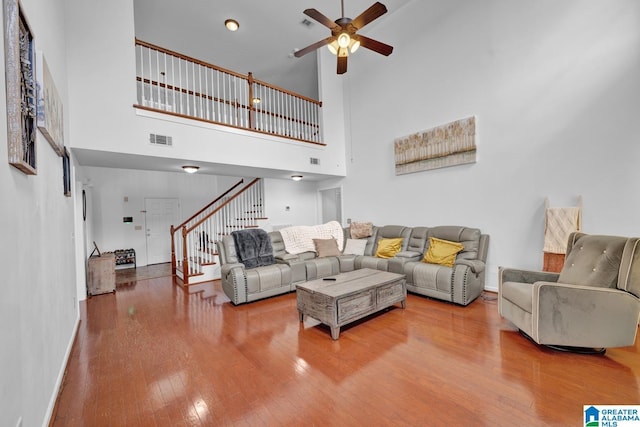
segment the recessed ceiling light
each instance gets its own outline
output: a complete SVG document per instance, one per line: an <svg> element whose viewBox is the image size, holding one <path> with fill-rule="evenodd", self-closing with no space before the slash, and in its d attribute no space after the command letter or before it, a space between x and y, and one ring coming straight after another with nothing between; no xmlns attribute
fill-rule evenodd
<svg viewBox="0 0 640 427"><path fill-rule="evenodd" d="M186 172L191 174L196 172L199 170L199 166L190 165L181 166L183 167L181 168Z"/></svg>
<svg viewBox="0 0 640 427"><path fill-rule="evenodd" d="M301 175L292 175L291 178L295 181L299 181L303 179L303 176Z"/></svg>
<svg viewBox="0 0 640 427"><path fill-rule="evenodd" d="M239 28L239 22L233 19L226 19L225 22L225 26L228 30L233 31L237 31Z"/></svg>

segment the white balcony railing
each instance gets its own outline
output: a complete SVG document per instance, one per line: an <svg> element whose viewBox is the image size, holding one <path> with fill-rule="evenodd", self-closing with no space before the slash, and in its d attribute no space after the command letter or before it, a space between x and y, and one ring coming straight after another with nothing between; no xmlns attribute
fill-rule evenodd
<svg viewBox="0 0 640 427"><path fill-rule="evenodd" d="M313 143L323 144L320 126L320 116L321 102L254 79L251 73L245 75L221 68L148 43L136 40L137 107L161 111L166 113L224 125L236 127Z"/></svg>

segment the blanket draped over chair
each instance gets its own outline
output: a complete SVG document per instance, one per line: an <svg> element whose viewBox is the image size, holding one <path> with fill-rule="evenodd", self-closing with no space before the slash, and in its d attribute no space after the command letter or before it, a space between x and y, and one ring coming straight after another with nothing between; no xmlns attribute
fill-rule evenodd
<svg viewBox="0 0 640 427"><path fill-rule="evenodd" d="M339 222L335 221L331 221L325 224L312 226L293 226L284 228L280 230L286 251L291 254L299 254L305 252L316 251L313 239L327 239L334 238L336 239L339 250L343 250L344 236L344 232Z"/></svg>
<svg viewBox="0 0 640 427"><path fill-rule="evenodd" d="M267 233L261 229L245 229L231 232L233 238L238 259L247 268L252 268L260 266L270 265L275 262L271 241Z"/></svg>
<svg viewBox="0 0 640 427"><path fill-rule="evenodd" d="M560 208L547 208L546 211L544 241L544 252L559 254L565 254L567 246L567 239L572 232L581 231L581 225L580 221L581 215L581 207L562 207Z"/></svg>

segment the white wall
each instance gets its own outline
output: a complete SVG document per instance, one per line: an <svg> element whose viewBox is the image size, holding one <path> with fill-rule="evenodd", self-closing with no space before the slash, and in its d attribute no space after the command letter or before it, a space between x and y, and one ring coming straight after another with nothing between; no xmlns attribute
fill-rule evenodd
<svg viewBox="0 0 640 427"><path fill-rule="evenodd" d="M318 203L316 194L317 188L316 182L269 179L265 179L265 186L266 212L268 219L263 226L267 231L271 230L273 226L284 225L311 225L318 224L320 220L318 216Z"/></svg>
<svg viewBox="0 0 640 427"><path fill-rule="evenodd" d="M213 175L177 173L94 167L80 167L86 191L90 193L90 213L87 219L93 232L93 237L101 251L113 251L117 249L135 248L138 266L147 266L145 222L145 198L179 198L180 208L180 223L196 212L224 191L240 180L240 178L228 177L218 177ZM126 216L133 216L133 223L125 224L122 219Z"/></svg>
<svg viewBox="0 0 640 427"><path fill-rule="evenodd" d="M180 222L186 219L240 180L242 178L223 176L133 170L84 166L79 169L88 199L87 234L91 234L89 243L95 240L101 251L113 251L117 249L135 248L138 266L147 265L145 222L144 212L145 198L179 198L180 208ZM266 179L265 184L266 211L267 219L260 225L269 231L274 225L288 224L301 225L314 224L317 216L316 183L303 181L297 182L290 180ZM133 223L125 224L122 219L126 216L133 216ZM93 250L91 245L87 251Z"/></svg>
<svg viewBox="0 0 640 427"><path fill-rule="evenodd" d="M45 424L51 411L78 319L78 308L75 287L74 238L74 218L73 199L63 196L62 162L42 135L37 133L37 176L28 176L9 165L6 146L0 150L0 232L3 242L0 246L0 257L3 275L3 282L0 306L0 426L15 426L21 417L23 426L35 426ZM21 0L21 4L35 37L36 48L43 51L67 115L69 104L67 92L64 34L64 9L60 0ZM6 113L5 78L0 78L0 134L6 143ZM0 45L0 57L4 59L4 44ZM65 138L69 127L65 121Z"/></svg>
<svg viewBox="0 0 640 427"><path fill-rule="evenodd" d="M369 36L395 46L393 54L388 58L366 51L350 57L349 72L345 75L346 99L351 119L348 178L344 180L345 217L373 220L376 224L438 225L450 224L474 226L491 235L487 287L496 289L498 265L541 268L545 196L553 206L576 206L578 194L584 198L583 229L590 233L640 235L637 213L640 209L640 170L637 166L640 150L635 123L640 113L640 5L636 0L504 1L429 1L413 1L393 15L382 19ZM477 118L478 159L475 164L398 176L394 176L393 139L473 115Z"/></svg>

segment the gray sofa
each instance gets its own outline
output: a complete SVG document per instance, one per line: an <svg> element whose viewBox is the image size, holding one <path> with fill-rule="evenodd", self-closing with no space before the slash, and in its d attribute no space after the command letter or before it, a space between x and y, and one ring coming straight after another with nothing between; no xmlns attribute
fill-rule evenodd
<svg viewBox="0 0 640 427"><path fill-rule="evenodd" d="M248 269L238 261L233 238L229 235L216 242L221 268L222 288L233 304L239 304L293 291L299 283L362 268L369 268L406 274L408 291L466 306L480 295L484 288L485 280L485 266L489 240L489 236L481 233L479 229L459 226L411 227L396 225L374 226L367 240L363 255L346 255L318 257L314 251L294 255L287 253L281 233L277 231L269 232L275 260L275 264ZM421 262L429 247L430 237L461 243L465 247L456 255L453 267ZM380 239L402 238L402 248L394 257L386 259L375 256ZM344 239L350 238L349 228L344 228Z"/></svg>

